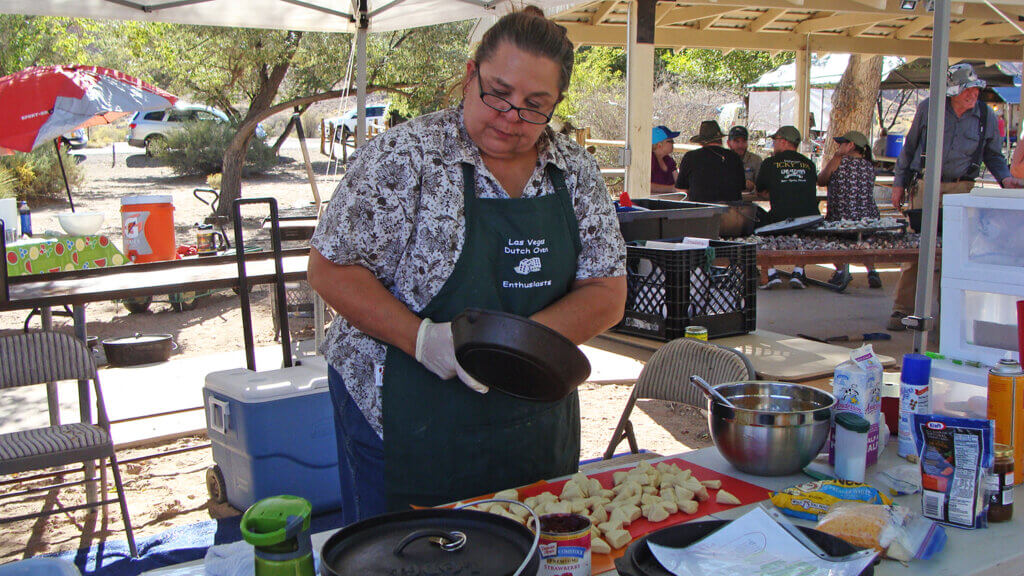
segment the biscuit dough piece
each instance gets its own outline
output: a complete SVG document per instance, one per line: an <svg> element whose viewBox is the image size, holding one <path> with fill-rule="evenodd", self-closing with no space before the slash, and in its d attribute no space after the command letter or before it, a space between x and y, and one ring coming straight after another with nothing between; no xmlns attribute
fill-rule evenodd
<svg viewBox="0 0 1024 576"><path fill-rule="evenodd" d="M581 490L578 484L573 480L566 482L561 492L560 499L563 500L572 500L581 499L587 496L581 491Z"/></svg>
<svg viewBox="0 0 1024 576"><path fill-rule="evenodd" d="M717 479L712 480L707 480L701 481L701 484L707 488L714 489L721 489L721 480Z"/></svg>
<svg viewBox="0 0 1024 576"><path fill-rule="evenodd" d="M697 510L699 506L698 502L694 500L684 501L678 502L679 511L689 514L694 514Z"/></svg>
<svg viewBox="0 0 1024 576"><path fill-rule="evenodd" d="M592 536L591 541L591 549L592 553L601 554L608 554L612 551L610 545L601 538Z"/></svg>
<svg viewBox="0 0 1024 576"><path fill-rule="evenodd" d="M632 538L631 534L627 530L619 529L608 532L604 535L607 542L612 548L619 549L623 548L631 542Z"/></svg>
<svg viewBox="0 0 1024 576"><path fill-rule="evenodd" d="M645 507L643 511L643 516L651 522L655 522L655 523L663 521L668 518L669 514L667 510L662 506L657 504L653 504Z"/></svg>
<svg viewBox="0 0 1024 576"><path fill-rule="evenodd" d="M716 497L716 502L727 505L740 505L741 501L735 496L728 492L724 490L718 490Z"/></svg>
<svg viewBox="0 0 1024 576"><path fill-rule="evenodd" d="M605 522L609 519L609 515L607 511L603 505L599 504L594 507L590 516L591 522L596 525L600 523Z"/></svg>
<svg viewBox="0 0 1024 576"><path fill-rule="evenodd" d="M519 501L518 491L514 489L509 489L500 491L495 494L494 498L501 499Z"/></svg>

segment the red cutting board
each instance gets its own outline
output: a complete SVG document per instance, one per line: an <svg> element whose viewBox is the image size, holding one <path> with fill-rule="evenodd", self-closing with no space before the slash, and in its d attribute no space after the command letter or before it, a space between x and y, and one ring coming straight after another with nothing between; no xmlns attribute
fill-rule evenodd
<svg viewBox="0 0 1024 576"><path fill-rule="evenodd" d="M722 488L737 497L743 505L752 504L768 499L771 494L768 490L721 473L688 462L678 457L651 463L655 465L662 462L678 465L682 469L689 469L698 480L721 480ZM671 515L663 522L653 523L642 517L629 525L628 529L634 540L654 531L670 526L686 522L711 514L734 507L717 503L715 497L717 490L709 489L709 500L700 503L697 511L693 514L687 514L681 511ZM544 492L551 492L558 496L568 479L555 482L540 481L517 489L520 501L531 496L536 496ZM614 560L623 555L628 545L620 549L613 549L610 554L593 554L591 574L598 574L614 569ZM615 472L629 470L636 466L624 467L588 475L589 477L598 479L605 488L610 489L614 484L613 476ZM487 495L473 500L487 499L494 495Z"/></svg>

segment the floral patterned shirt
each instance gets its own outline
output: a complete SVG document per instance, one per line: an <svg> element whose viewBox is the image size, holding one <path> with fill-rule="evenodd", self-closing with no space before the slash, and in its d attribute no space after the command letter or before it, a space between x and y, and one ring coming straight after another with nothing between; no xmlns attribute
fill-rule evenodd
<svg viewBox="0 0 1024 576"><path fill-rule="evenodd" d="M310 243L326 259L340 265L360 265L371 271L396 298L417 313L426 307L450 276L462 251L465 229L462 162L474 164L478 198L509 198L486 166L464 126L461 105L411 120L390 129L368 142L353 155L345 176L338 185ZM593 157L568 137L546 129L538 140L539 159L521 197L531 198L555 193L544 169L549 162L563 170L578 222L582 250L577 259L576 279L623 276L625 272L625 247L612 201ZM383 438L381 389L377 369L385 364L386 345L358 331L340 315L332 323L321 351L342 377L350 394L373 429Z"/></svg>
<svg viewBox="0 0 1024 576"><path fill-rule="evenodd" d="M830 177L827 187L827 210L826 219L830 221L845 219L878 218L880 213L874 198L875 170L874 164L865 158L845 156Z"/></svg>

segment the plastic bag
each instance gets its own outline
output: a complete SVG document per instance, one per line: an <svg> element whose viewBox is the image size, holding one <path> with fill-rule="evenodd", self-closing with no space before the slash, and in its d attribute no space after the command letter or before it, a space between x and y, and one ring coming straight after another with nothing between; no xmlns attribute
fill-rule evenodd
<svg viewBox="0 0 1024 576"><path fill-rule="evenodd" d="M823 480L801 484L772 494L771 502L786 515L815 521L835 504L844 501L865 502L875 504L892 504L891 499L879 490L867 484L840 480Z"/></svg>
<svg viewBox="0 0 1024 576"><path fill-rule="evenodd" d="M890 495L897 496L913 494L921 491L921 477L919 467L914 464L899 464L878 472L876 480L878 484L887 489Z"/></svg>
<svg viewBox="0 0 1024 576"><path fill-rule="evenodd" d="M902 561L929 558L943 548L946 540L945 530L937 523L914 513L909 509L898 504L888 505L869 504L854 502L841 502L832 507L820 520L816 529L838 537L856 546L876 549L886 557Z"/></svg>

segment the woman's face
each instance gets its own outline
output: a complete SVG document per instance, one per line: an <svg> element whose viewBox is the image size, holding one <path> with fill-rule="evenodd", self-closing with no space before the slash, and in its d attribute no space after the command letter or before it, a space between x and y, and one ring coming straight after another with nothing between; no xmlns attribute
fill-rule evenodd
<svg viewBox="0 0 1024 576"><path fill-rule="evenodd" d="M503 42L488 60L479 64L473 61L467 62L467 78L464 88L464 121L467 132L484 156L507 159L529 152L535 145L546 124L532 124L523 121L514 108L501 113L481 101L481 85L483 91L500 97L517 107L534 110L550 115L559 101L559 66L551 59L522 51L508 42Z"/></svg>
<svg viewBox="0 0 1024 576"><path fill-rule="evenodd" d="M654 145L653 150L654 154L659 158L670 155L673 151L674 142L671 138L660 142Z"/></svg>

